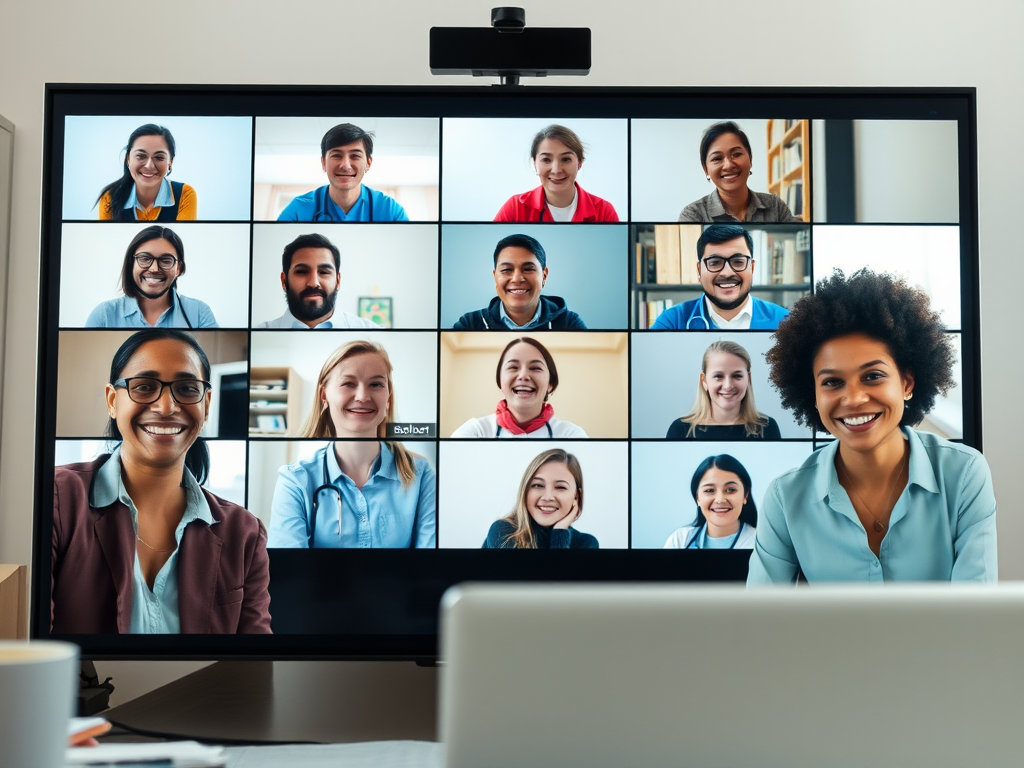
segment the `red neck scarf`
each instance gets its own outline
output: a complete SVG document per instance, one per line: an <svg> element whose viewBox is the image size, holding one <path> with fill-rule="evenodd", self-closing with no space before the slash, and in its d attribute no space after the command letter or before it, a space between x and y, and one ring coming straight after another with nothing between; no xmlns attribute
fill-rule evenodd
<svg viewBox="0 0 1024 768"><path fill-rule="evenodd" d="M509 408L504 398L497 404L496 413L497 425L516 435L533 432L540 428L552 418L554 410L550 403L545 403L539 416L521 425L516 420Z"/></svg>

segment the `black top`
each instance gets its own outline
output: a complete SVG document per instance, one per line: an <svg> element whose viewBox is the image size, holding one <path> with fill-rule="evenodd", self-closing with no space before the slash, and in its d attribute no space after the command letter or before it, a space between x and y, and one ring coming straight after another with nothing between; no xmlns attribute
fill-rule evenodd
<svg viewBox="0 0 1024 768"><path fill-rule="evenodd" d="M531 521L531 527L533 531L538 549L597 549L600 545L595 537L572 528L564 529L549 528L537 525ZM516 528L509 522L503 519L494 522L491 526L482 548L511 548L515 546L507 541Z"/></svg>
<svg viewBox="0 0 1024 768"><path fill-rule="evenodd" d="M769 422L764 426L761 438L747 435L746 428L744 424L696 426L692 436L687 435L691 423L678 419L674 420L670 426L666 435L666 439L676 439L719 440L723 441L730 440L756 439L777 440L781 439L780 429L776 421L770 417L766 417Z"/></svg>

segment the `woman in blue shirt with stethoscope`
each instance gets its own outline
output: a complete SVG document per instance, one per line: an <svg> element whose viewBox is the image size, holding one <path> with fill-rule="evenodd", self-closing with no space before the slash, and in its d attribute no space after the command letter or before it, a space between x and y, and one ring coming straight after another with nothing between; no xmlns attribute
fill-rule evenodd
<svg viewBox="0 0 1024 768"><path fill-rule="evenodd" d="M342 345L329 356L318 377L315 404L301 431L301 437L340 438L317 450L311 458L281 467L272 502L269 547L434 548L436 535L435 473L425 458L409 451L399 442L383 442L387 422L395 422L395 402L391 363L382 345L361 339Z"/></svg>
<svg viewBox="0 0 1024 768"><path fill-rule="evenodd" d="M753 547L757 517L756 506L751 494L751 479L745 467L730 454L707 457L697 468L691 480L691 492L697 504L696 517L690 525L677 530L669 536L664 548L697 549L749 549Z"/></svg>

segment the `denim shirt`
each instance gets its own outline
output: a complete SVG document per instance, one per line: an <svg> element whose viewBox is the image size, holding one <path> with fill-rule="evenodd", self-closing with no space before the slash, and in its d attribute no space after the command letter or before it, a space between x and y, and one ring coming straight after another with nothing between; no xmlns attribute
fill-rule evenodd
<svg viewBox="0 0 1024 768"><path fill-rule="evenodd" d="M136 298L123 295L102 303L93 309L86 321L86 327L95 328L147 328L152 327L175 328L218 328L217 323L210 307L202 301L183 296L179 294L173 294L171 307L164 311L152 326L146 321Z"/></svg>
<svg viewBox="0 0 1024 768"><path fill-rule="evenodd" d="M318 503L314 542L315 547L352 548L434 548L436 536L435 473L425 458L414 456L415 478L404 488L392 454L386 443L381 442L379 455L371 470L370 477L361 489L341 471L332 442L317 451L311 458L281 467L272 500L268 540L268 547L305 548L310 546L310 521L314 493ZM323 473L325 454L327 462L327 478ZM317 493L317 489L325 485L335 485ZM341 498L341 509L338 504L339 490Z"/></svg>
<svg viewBox="0 0 1024 768"><path fill-rule="evenodd" d="M902 431L910 446L908 483L895 504L877 558L869 547L866 532L844 488L840 485L834 463L838 440L813 453L801 466L772 481L760 510L747 584L792 583L800 570L808 582L861 582L880 584L886 581L970 581L993 582L997 580L996 505L989 468L982 454L969 447L905 427Z"/></svg>
<svg viewBox="0 0 1024 768"><path fill-rule="evenodd" d="M175 531L176 548L157 574L152 591L144 578L136 549L133 566L133 603L130 627L131 634L176 634L180 632L178 596L177 560L184 531L187 525L197 520L210 525L215 524L207 501L198 483L186 468L184 474L184 486L186 493L186 509ZM131 511L133 530L138 533L138 510L125 489L121 478L120 445L96 473L91 493L90 506L105 507L119 500Z"/></svg>

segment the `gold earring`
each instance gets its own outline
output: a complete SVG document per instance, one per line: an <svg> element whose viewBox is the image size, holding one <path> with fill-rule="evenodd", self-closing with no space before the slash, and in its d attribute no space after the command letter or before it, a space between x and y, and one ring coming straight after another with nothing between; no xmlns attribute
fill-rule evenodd
<svg viewBox="0 0 1024 768"><path fill-rule="evenodd" d="M906 402L911 400L913 396L913 393L911 392L905 396L904 401Z"/></svg>

